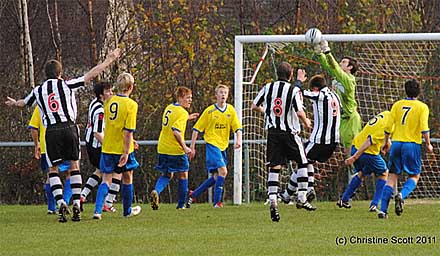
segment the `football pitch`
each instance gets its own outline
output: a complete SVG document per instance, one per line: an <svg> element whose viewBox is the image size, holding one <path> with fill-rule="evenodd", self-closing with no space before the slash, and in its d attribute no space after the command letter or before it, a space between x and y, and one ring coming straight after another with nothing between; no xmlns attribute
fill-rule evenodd
<svg viewBox="0 0 440 256"><path fill-rule="evenodd" d="M118 213L103 213L103 219L99 221L92 219L93 204L85 204L81 222L57 223L57 216L46 214L46 206L0 205L0 236L0 255L438 255L440 248L440 200L406 200L403 215L399 217L394 214L393 200L391 204L389 218L385 220L377 218L377 214L368 212L369 201L353 201L353 209L339 209L334 202L315 202L318 210L314 212L299 210L293 205L280 205L281 221L274 224L270 219L269 206L258 202L248 205L234 206L227 203L223 209L215 209L209 204L194 204L190 209L176 210L174 204L161 204L159 211L153 211L148 204L141 204L143 210L141 215L131 218L123 218L121 212L122 204L116 204Z"/></svg>

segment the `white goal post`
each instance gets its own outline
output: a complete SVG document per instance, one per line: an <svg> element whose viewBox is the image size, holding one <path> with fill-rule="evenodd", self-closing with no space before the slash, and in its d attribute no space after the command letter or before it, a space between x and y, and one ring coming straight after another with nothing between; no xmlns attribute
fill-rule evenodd
<svg viewBox="0 0 440 256"><path fill-rule="evenodd" d="M244 48L248 44L259 44L263 45L268 44L288 44L295 43L291 45L302 44L305 48L305 37L303 33L302 35L239 35L235 36L235 68L234 97L235 106L239 119L243 122L243 117L244 109L249 107L244 101L243 97L244 93L244 85L254 82L263 61L267 54L267 46L260 52L259 59L253 60L253 68L251 78L244 79L244 75L245 69L244 64L246 56ZM440 33L402 33L398 34L323 34L323 39L329 41L331 47L333 42L339 42L343 43L350 42L396 42L419 41L436 41L440 44ZM243 152L242 148L234 150L234 167L233 171L234 187L233 203L238 205L243 203ZM248 140L246 134L250 132L243 125L243 145L248 144L253 142ZM411 77L411 73L402 73L399 78ZM378 74L377 77L392 76L392 74ZM412 58L403 53L402 54L403 58ZM436 44L433 51L439 51ZM412 64L407 68L414 68ZM264 84L259 84L259 89ZM385 83L391 83L388 79ZM369 104L376 104L374 101ZM343 56L335 56L336 58Z"/></svg>

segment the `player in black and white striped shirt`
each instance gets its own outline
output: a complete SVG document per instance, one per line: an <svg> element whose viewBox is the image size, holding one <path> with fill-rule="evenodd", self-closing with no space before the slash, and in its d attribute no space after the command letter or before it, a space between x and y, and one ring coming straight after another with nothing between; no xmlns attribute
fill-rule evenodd
<svg viewBox="0 0 440 256"><path fill-rule="evenodd" d="M307 183L307 159L301 139L298 134L301 130L299 120L301 120L307 128L311 128L311 121L307 118L303 108L303 102L301 90L301 82L306 81L306 72L300 68L297 73L297 79L293 85L289 83L293 76L293 69L289 63L283 62L278 66L277 71L278 80L274 82L266 84L260 91L254 100L251 108L256 111L264 113L265 123L265 127L268 131L266 157L267 155L268 177L268 191L270 203L271 220L278 222L280 218L277 206L277 196L279 185L279 174L282 166L287 164L288 161L292 160L296 161L299 167L298 172L299 189L297 207L309 210L316 209L306 201Z"/></svg>
<svg viewBox="0 0 440 256"><path fill-rule="evenodd" d="M80 200L81 204L81 212L83 209L83 204L91 191L95 187L99 184L101 179L100 166L101 150L104 133L104 129L105 125L104 120L104 112L103 103L113 95L112 86L109 82L100 82L95 84L93 90L96 96L90 103L88 109L88 119L85 138L88 156L90 163L97 169L88 178L86 183L81 192L81 196ZM109 212L113 212L117 210L113 207L113 202L120 188L121 178L120 173L119 176L112 179L112 183L110 187L109 192L106 199L106 203L103 210Z"/></svg>
<svg viewBox="0 0 440 256"><path fill-rule="evenodd" d="M332 155L337 145L340 141L339 133L339 129L341 117L341 104L338 95L327 87L325 78L321 75L317 75L310 78L309 87L313 91L305 90L303 91L304 97L309 98L313 105L314 121L313 130L308 141L305 145L305 150L309 163L307 166L308 178L307 199L310 203L315 198L314 187L314 169L312 164L316 161L323 163L327 161ZM282 200L286 203L290 202L290 197L296 192L297 186L297 178L295 173L293 172L288 186L286 190L281 196Z"/></svg>
<svg viewBox="0 0 440 256"><path fill-rule="evenodd" d="M46 156L49 167L49 173L51 189L59 208L59 222L66 222L68 209L66 203L63 198L63 188L58 171L58 165L66 160L70 160L72 197L73 201L73 212L72 221L80 221L81 217L80 210L80 196L82 181L79 169L80 148L79 133L78 128L75 123L77 112L77 108L75 99L73 89L83 86L93 79L111 64L115 60L119 57L121 50L117 49L108 55L105 61L93 68L83 76L69 81L65 81L61 78L62 72L62 64L55 60L51 60L46 63L45 70L47 79L41 86L36 86L26 98L17 101L9 97L7 98L6 105L11 106L23 107L26 105L31 106L36 103L38 106L42 115L43 122L46 127Z"/></svg>

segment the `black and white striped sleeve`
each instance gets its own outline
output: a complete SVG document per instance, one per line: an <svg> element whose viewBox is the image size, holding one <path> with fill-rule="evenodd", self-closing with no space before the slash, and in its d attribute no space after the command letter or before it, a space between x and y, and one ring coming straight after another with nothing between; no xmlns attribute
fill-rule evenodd
<svg viewBox="0 0 440 256"><path fill-rule="evenodd" d="M259 92L253 102L256 106L261 106L263 104L264 100L265 90L266 86L264 86Z"/></svg>
<svg viewBox="0 0 440 256"><path fill-rule="evenodd" d="M84 78L86 77L82 76L77 78L76 78L66 81L65 82L66 85L71 89L79 88L80 87L85 85L85 81Z"/></svg>
<svg viewBox="0 0 440 256"><path fill-rule="evenodd" d="M301 90L297 87L295 87L294 91L296 91L292 100L292 105L295 111L296 112L303 111L303 101L302 94Z"/></svg>
<svg viewBox="0 0 440 256"><path fill-rule="evenodd" d="M32 90L24 99L25 104L29 106L33 106L31 105L35 104L36 100L36 98L34 94L34 90Z"/></svg>

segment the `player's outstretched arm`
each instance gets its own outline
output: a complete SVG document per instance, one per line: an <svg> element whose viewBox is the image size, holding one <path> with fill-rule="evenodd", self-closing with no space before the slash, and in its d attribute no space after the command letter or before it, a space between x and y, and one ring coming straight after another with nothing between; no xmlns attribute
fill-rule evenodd
<svg viewBox="0 0 440 256"><path fill-rule="evenodd" d="M14 99L10 97L7 97L7 100L5 102L6 105L10 107L24 107L26 105L23 99L17 100Z"/></svg>
<svg viewBox="0 0 440 256"><path fill-rule="evenodd" d="M357 151L355 154L354 154L349 158L345 160L345 164L348 165L352 165L363 153L366 150L371 146L371 142L370 138L367 138L365 141Z"/></svg>
<svg viewBox="0 0 440 256"><path fill-rule="evenodd" d="M84 81L87 82L91 81L92 80L103 71L112 63L117 59L118 59L121 53L121 49L120 48L116 48L115 50L108 54L104 62L103 62L99 64L94 67L84 75Z"/></svg>

